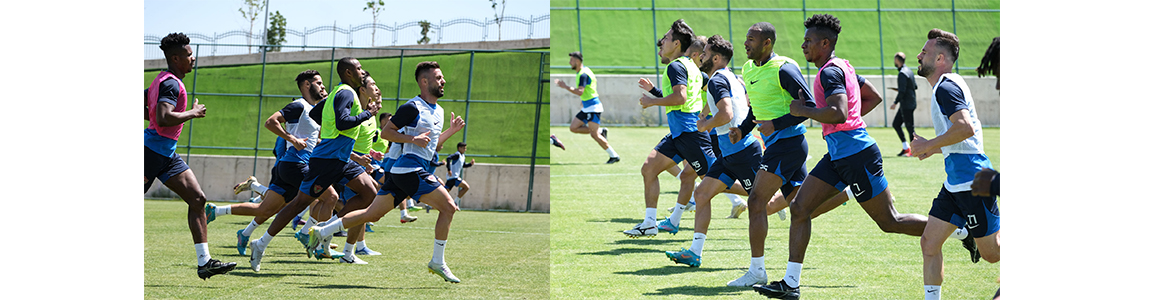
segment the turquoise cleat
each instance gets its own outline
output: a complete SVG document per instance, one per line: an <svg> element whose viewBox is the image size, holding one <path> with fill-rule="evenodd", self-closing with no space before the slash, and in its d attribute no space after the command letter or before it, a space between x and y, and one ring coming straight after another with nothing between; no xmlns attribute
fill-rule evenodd
<svg viewBox="0 0 1170 300"><path fill-rule="evenodd" d="M699 267L701 264L701 257L697 255L690 250L685 248L677 252L667 251L666 256L676 263L683 264L687 265L691 267Z"/></svg>
<svg viewBox="0 0 1170 300"><path fill-rule="evenodd" d="M208 224L215 220L216 216L215 209L216 211L216 205L210 203L206 203L204 208L206 216L207 216L207 221L206 221Z"/></svg>
<svg viewBox="0 0 1170 300"><path fill-rule="evenodd" d="M243 229L237 231L237 250L240 255L246 255L246 250L248 247L250 236L243 235Z"/></svg>
<svg viewBox="0 0 1170 300"><path fill-rule="evenodd" d="M657 225L658 230L667 232L673 235L676 234L679 230L677 225L675 225L671 224L669 218L668 218L659 222Z"/></svg>

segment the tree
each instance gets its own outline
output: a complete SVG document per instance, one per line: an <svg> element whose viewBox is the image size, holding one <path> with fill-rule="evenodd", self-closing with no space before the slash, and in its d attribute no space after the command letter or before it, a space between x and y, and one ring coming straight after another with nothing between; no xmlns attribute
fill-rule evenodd
<svg viewBox="0 0 1170 300"><path fill-rule="evenodd" d="M251 45L253 41L254 23L265 7L266 3L264 0L243 0L243 7L238 10L243 18L249 22L248 39L248 53L251 53Z"/></svg>
<svg viewBox="0 0 1170 300"><path fill-rule="evenodd" d="M277 11L269 15L270 23L267 31L266 42L267 45L282 45L287 40L285 39L286 33L286 27L287 23L285 18ZM280 52L282 47L266 47L265 52L271 51Z"/></svg>
<svg viewBox="0 0 1170 300"><path fill-rule="evenodd" d="M377 18L380 13L385 8L383 8L385 4L383 0L379 0L375 1L370 1L366 3L367 7L363 8L363 11L370 10L372 14L374 26L371 35L371 46L375 46L375 36L377 27Z"/></svg>
<svg viewBox="0 0 1170 300"><path fill-rule="evenodd" d="M506 0L500 0L499 4L498 2L499 10L495 15L495 20L497 24L498 28L497 30L498 34L498 41L502 39L502 20L505 7ZM493 11L495 11L497 7L497 0L489 0L492 4Z"/></svg>
<svg viewBox="0 0 1170 300"><path fill-rule="evenodd" d="M429 33L431 25L433 25L429 22L424 20L425 21L419 21L419 23L418 23L421 28L421 32L422 38L420 38L417 42L417 44L429 44L430 38L426 35Z"/></svg>

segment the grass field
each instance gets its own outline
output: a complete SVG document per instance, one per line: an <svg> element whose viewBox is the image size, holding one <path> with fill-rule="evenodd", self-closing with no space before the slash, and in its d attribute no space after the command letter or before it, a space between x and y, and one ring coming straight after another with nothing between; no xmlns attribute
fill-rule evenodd
<svg viewBox="0 0 1170 300"><path fill-rule="evenodd" d="M236 270L200 281L195 273L193 248L185 217L185 204L181 201L148 201L144 203L145 238L144 263L145 298L220 299L302 299L327 297L339 299L394 298L437 299L549 299L549 214L459 211L453 222L445 257L454 274L463 282L451 284L428 272L425 264L431 259L434 223L437 213L417 212L418 221L405 224L396 223L396 210L374 226L375 232L366 234L368 246L384 254L380 256L361 256L369 265L346 265L333 260L307 259L300 244L293 239L291 230L286 228L275 238L266 251L260 273L249 268L249 257L236 254L235 233L246 226L252 217L236 216L220 216L209 225L209 247L213 258L238 264ZM266 224L255 230L254 237L267 228Z"/></svg>
<svg viewBox="0 0 1170 300"><path fill-rule="evenodd" d="M644 213L643 189L639 170L645 158L661 138L668 133L668 129L633 127L609 128L610 143L624 160L612 165L603 164L608 157L589 136L571 133L564 127L551 129L569 150L554 149L551 176L552 191L551 260L551 293L557 299L625 299L644 298L699 299L764 298L748 288L731 288L724 285L745 273L749 258L746 214L739 219L726 219L731 207L727 197L720 195L712 199L712 219L701 268L690 268L670 261L663 253L689 246L694 223L693 213L684 214L678 236L660 232L656 238L629 239L621 233L642 221ZM855 201L813 220L813 232L802 274L802 299L913 299L922 297L922 261L918 237L882 233ZM897 200L895 204L900 212L926 214L945 177L941 157L937 155L924 161L894 156L901 146L892 128L870 128L869 132L877 141L883 153L885 175ZM998 287L1000 264L970 263L968 254L956 240L944 244L945 278L943 296L949 299L989 299ZM772 216L765 258L770 281L783 277L787 256L788 222ZM660 176L662 193L659 199L659 220L667 217L666 208L672 207L678 192L678 181L665 172ZM984 127L985 148L994 166L999 167L1000 129ZM813 159L808 162L809 170L827 150L818 128L810 128L807 138ZM917 128L917 134L933 138L932 128Z"/></svg>
<svg viewBox="0 0 1170 300"><path fill-rule="evenodd" d="M742 45L748 27L757 22L766 21L775 25L777 38L773 52L803 62L800 46L804 33L803 20L814 14L830 13L841 20L842 29L836 53L858 67L881 67L884 54L886 74L894 74L893 57L896 52L904 52L912 59L920 50L930 29L938 28L957 33L962 47L957 67L975 67L993 38L1000 35L1000 12L956 12L952 20L951 1L886 0L880 2L883 10L879 21L876 1L866 0L805 1L801 0L766 1L730 0L730 6L735 9L774 8L796 9L791 11L725 11L729 2L696 0L656 1L652 4L659 9L651 14L651 0L579 0L580 7L644 8L640 10L580 10L581 45L579 49L577 10L551 10L551 16L552 52L553 66L569 66L567 53L581 49L587 66L594 66L594 72L606 74L638 74L653 73L653 67L659 63L655 41L668 31L672 23L679 18L685 19L697 35L709 36L718 34L731 41L735 49L732 66L739 67L747 57ZM981 1L954 1L955 9L1000 9L999 0ZM578 2L574 0L552 0L551 7L576 7ZM651 69L602 69L595 66L643 66ZM892 11L892 9L944 9L948 11ZM825 11L816 9L866 9L871 11ZM864 75L882 74L878 69L857 71ZM688 11L670 10L679 8L711 9L706 11ZM571 73L570 69L553 69L561 73ZM801 11L802 5L808 8L807 15ZM963 69L963 75L975 73Z"/></svg>
<svg viewBox="0 0 1170 300"><path fill-rule="evenodd" d="M474 69L470 69L472 56L465 53L423 56L361 59L363 66L376 79L385 99L381 112L393 113L400 103L392 100L399 96L404 101L418 95L418 87L413 78L414 67L418 62L431 60L439 62L446 78L445 95L439 102L447 112L462 116L467 122L466 132L469 154L516 156L531 156L535 128L539 131L536 136L546 135L548 126L535 126L537 112L535 104L465 103L464 99L531 102L536 102L538 86L544 84L542 102L548 103L549 84L538 82L540 67L540 53L477 53L474 57ZM263 68L263 93L267 95L287 95L291 97L267 97L259 104L256 96L229 96L195 95L208 108L207 117L187 122L179 142L180 152L185 153L190 135L190 145L222 147L272 148L277 136L262 127L263 121L301 94L294 83L296 75L307 69L318 70L329 89L341 82L331 70L331 62L323 62L270 64ZM183 80L189 92L236 94L260 94L262 69L260 65L201 67ZM254 150L214 149L191 149L193 154L254 155ZM477 162L523 164L530 162L528 158L504 158L478 157ZM159 70L145 70L144 75L144 89L157 75ZM541 106L539 124L547 124L548 104ZM453 144L463 140L463 132L452 138L445 153L449 154L454 148ZM536 156L547 157L549 152L540 139ZM548 159L538 159L537 164L548 164ZM468 75L471 75L470 96L468 92ZM270 155L268 151L260 151L260 156ZM400 63L404 77L399 78Z"/></svg>

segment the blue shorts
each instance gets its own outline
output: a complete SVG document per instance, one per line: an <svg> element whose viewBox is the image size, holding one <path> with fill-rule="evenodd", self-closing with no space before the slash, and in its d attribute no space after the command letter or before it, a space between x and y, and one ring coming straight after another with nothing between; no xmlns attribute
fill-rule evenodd
<svg viewBox="0 0 1170 300"><path fill-rule="evenodd" d="M339 200L343 205L347 203L348 200L357 195L357 193L347 186L343 184L334 184L335 190L340 191ZM382 168L377 168L371 175L375 182L376 185L379 180L384 178L385 173ZM364 166L361 167L364 173L366 170Z"/></svg>
<svg viewBox="0 0 1170 300"><path fill-rule="evenodd" d="M714 131L710 131L709 134L709 139L711 143L711 147L713 151L714 155L717 159L722 158L723 156L719 147L718 140L718 135Z"/></svg>
<svg viewBox="0 0 1170 300"><path fill-rule="evenodd" d="M663 155L672 159L676 164L684 160L688 161L690 166L701 176L706 175L711 165L716 159L712 149L709 134L705 132L683 132L678 137L672 138L670 134L666 135L655 148L656 151Z"/></svg>
<svg viewBox="0 0 1170 300"><path fill-rule="evenodd" d="M758 143L753 143L744 149L728 156L717 159L712 165L706 177L716 178L725 184L729 188L733 186L735 181L738 180L746 191L750 193L753 187L753 181L762 158L761 149Z"/></svg>
<svg viewBox="0 0 1170 300"><path fill-rule="evenodd" d="M145 165L144 182L144 193L149 189L156 178L165 184L170 178L190 169L188 165L174 152L170 157L164 156L155 152L149 148L144 146Z"/></svg>
<svg viewBox="0 0 1170 300"><path fill-rule="evenodd" d="M833 186L839 191L843 191L846 187L850 188L859 203L864 202L883 192L888 186L882 167L882 160L880 152L875 143L853 155L836 160L831 160L828 153L819 161L810 174Z"/></svg>
<svg viewBox="0 0 1170 300"><path fill-rule="evenodd" d="M304 180L300 183L299 190L315 198L323 194L327 188L335 183L339 183L343 185L356 178L365 171L358 163L349 160L345 161L334 159L314 158L310 158L309 163L309 171L305 176Z"/></svg>
<svg viewBox="0 0 1170 300"><path fill-rule="evenodd" d="M402 193L401 194L395 194L395 205L401 202L399 198L405 199L407 197L420 200L422 196L430 193L442 186L440 182L433 174L421 170L403 174L399 174L389 173L390 178Z"/></svg>
<svg viewBox="0 0 1170 300"><path fill-rule="evenodd" d="M934 200L929 215L948 222L958 227L966 227L970 235L977 238L986 236L998 232L1000 219L996 197L981 197L973 196L970 191L952 193L943 188Z"/></svg>
<svg viewBox="0 0 1170 300"><path fill-rule="evenodd" d="M802 134L795 136L776 140L772 145L765 150L762 161L760 166L760 170L775 174L780 177L784 183L780 191L786 196L790 195L795 188L801 185L808 175L805 162L809 152L807 141Z"/></svg>
<svg viewBox="0 0 1170 300"><path fill-rule="evenodd" d="M464 181L460 178L450 178L446 180L445 187L448 191L449 190L456 186L458 186Z"/></svg>
<svg viewBox="0 0 1170 300"><path fill-rule="evenodd" d="M590 122L596 123L600 125L600 112L588 113L582 111L576 114L576 118L582 121L586 124Z"/></svg>
<svg viewBox="0 0 1170 300"><path fill-rule="evenodd" d="M299 186L309 170L308 165L298 162L278 161L273 170L273 175L269 185L269 190L281 194L287 204L290 201L297 195Z"/></svg>

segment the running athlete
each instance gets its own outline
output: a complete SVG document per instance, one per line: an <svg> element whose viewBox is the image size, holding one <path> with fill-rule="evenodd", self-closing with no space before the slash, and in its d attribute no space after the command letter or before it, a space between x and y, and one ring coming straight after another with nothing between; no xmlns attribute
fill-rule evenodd
<svg viewBox="0 0 1170 300"><path fill-rule="evenodd" d="M197 275L204 280L212 276L229 272L237 265L233 262L224 263L211 258L207 241L207 217L204 209L206 198L194 174L189 167L176 153L177 141L182 131L183 123L194 118L202 118L206 116L206 107L198 103L198 99L194 99L191 109L187 110L187 100L188 96L182 81L186 74L192 71L195 59L187 36L182 33L170 33L160 41L160 49L164 52L168 67L155 78L146 92L146 118L150 123L144 131L144 192L150 188L156 178L182 198L188 204L187 215L188 226L193 239L196 256Z"/></svg>
<svg viewBox="0 0 1170 300"><path fill-rule="evenodd" d="M917 57L920 64L918 74L924 76L932 86L931 114L936 136L933 140L914 135L910 146L920 161L940 152L943 156L946 177L937 196L933 201L926 227L921 239L924 274L924 300L936 300L941 298L941 286L943 282L943 260L942 245L956 228L965 227L974 239L982 258L990 263L999 262L999 211L995 196L976 196L972 191L972 184L977 172L993 167L983 150L983 135L971 91L961 76L951 72L960 50L960 42L956 35L936 28L928 32L928 40ZM971 261L978 262L975 256Z"/></svg>
<svg viewBox="0 0 1170 300"><path fill-rule="evenodd" d="M620 157L612 148L607 139L608 129L600 126L600 115L604 110L596 88L597 84L596 77L588 67L583 66L583 55L579 52L571 52L570 57L570 65L577 73L576 77L578 82L577 87L571 87L563 81L558 79L554 80L558 86L581 98L582 109L571 122L569 128L571 132L581 134L589 134L610 157L606 164L612 164L620 161ZM554 145L559 144L554 135L552 139ZM563 145L557 145L563 149Z"/></svg>
<svg viewBox="0 0 1170 300"><path fill-rule="evenodd" d="M454 187L459 187L459 192L454 198L457 206L460 205L462 197L469 191L470 187L468 183L463 180L463 170L474 165L475 161L473 158L470 162L466 162L465 156L467 144L461 141L457 145L457 151L449 155L446 159L446 163L448 170L448 176L444 187L450 192Z"/></svg>

